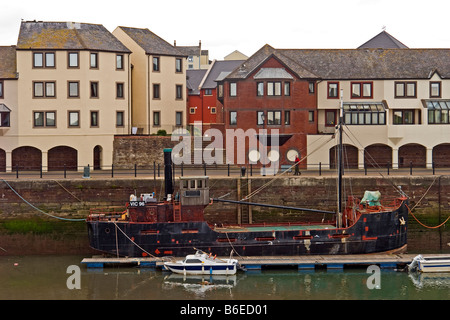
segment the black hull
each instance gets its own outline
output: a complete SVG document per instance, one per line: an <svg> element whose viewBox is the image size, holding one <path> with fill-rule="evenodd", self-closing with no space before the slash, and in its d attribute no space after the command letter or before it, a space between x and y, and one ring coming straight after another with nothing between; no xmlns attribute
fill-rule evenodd
<svg viewBox="0 0 450 320"><path fill-rule="evenodd" d="M387 212L363 213L355 224L348 228L336 229L338 228L280 231L266 230L244 232L240 231L215 231L205 222L152 223L111 222L107 221L87 221L90 243L91 247L104 253L115 255L132 257L153 256L173 256L182 257L192 253L195 248L221 256L228 256L233 248L238 255L245 256L289 256L312 255L347 254L363 254L393 251L406 247L407 241L407 228L408 210L404 201L397 210Z"/></svg>

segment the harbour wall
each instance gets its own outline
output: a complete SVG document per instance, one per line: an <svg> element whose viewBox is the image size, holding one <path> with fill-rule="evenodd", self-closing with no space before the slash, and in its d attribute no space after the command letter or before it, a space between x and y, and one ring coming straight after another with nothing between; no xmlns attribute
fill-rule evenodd
<svg viewBox="0 0 450 320"><path fill-rule="evenodd" d="M121 179L7 180L8 184L0 180L0 255L14 252L27 253L81 253L88 249L86 229L83 222L69 222L50 217L46 214L65 219L82 219L88 216L90 208L117 206L120 210L129 199L129 195L155 192L161 201L164 191L164 179ZM240 200L250 194L250 202L272 204L293 207L318 208L334 212L336 205L336 179L327 177L297 177L291 176L274 179L267 177L240 178L210 177L210 197L232 200ZM344 178L345 189L351 189L354 196L361 198L366 190L381 192L384 201L400 196L393 186L399 186L409 196L411 209L417 204L414 214L424 225L435 226L444 221L450 215L450 176L374 177L365 176L361 177ZM305 213L300 211L286 210L222 203L214 203L205 210L205 219L209 222L219 224L223 223L291 222L300 219L314 221L332 219L330 214ZM436 229L430 229L422 226L410 216L408 243L415 248L434 251L450 250L450 233L446 225ZM23 221L14 228L10 226L16 221ZM38 232L39 227L45 229Z"/></svg>

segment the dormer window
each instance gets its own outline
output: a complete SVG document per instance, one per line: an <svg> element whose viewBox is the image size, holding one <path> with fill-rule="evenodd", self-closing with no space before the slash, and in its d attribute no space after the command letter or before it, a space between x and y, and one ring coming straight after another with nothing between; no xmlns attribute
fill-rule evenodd
<svg viewBox="0 0 450 320"><path fill-rule="evenodd" d="M10 127L10 114L11 110L4 104L0 104L0 128L9 127Z"/></svg>

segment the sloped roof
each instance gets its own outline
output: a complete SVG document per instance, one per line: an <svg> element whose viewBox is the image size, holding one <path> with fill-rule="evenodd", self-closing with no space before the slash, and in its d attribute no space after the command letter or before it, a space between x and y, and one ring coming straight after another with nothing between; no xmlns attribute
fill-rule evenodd
<svg viewBox="0 0 450 320"><path fill-rule="evenodd" d="M284 68L261 68L254 77L254 79L293 79L292 75L287 72Z"/></svg>
<svg viewBox="0 0 450 320"><path fill-rule="evenodd" d="M17 79L16 60L16 51L15 46L0 46L0 79Z"/></svg>
<svg viewBox="0 0 450 320"><path fill-rule="evenodd" d="M438 72L441 77L446 78L450 78L450 49L347 49L343 50L339 49L316 49L312 50L302 49L286 49L280 50L282 54L303 65L323 79L423 79L427 79L431 77L434 72Z"/></svg>
<svg viewBox="0 0 450 320"><path fill-rule="evenodd" d="M199 87L207 71L206 69L198 70L192 69L194 70L187 70L186 72L187 76L187 80L186 85L190 95L199 95L200 93Z"/></svg>
<svg viewBox="0 0 450 320"><path fill-rule="evenodd" d="M391 35L387 32L383 31L377 35L359 47L357 49L371 48L375 49L379 48L388 49L408 49L408 47Z"/></svg>
<svg viewBox="0 0 450 320"><path fill-rule="evenodd" d="M311 78L334 80L395 79L428 79L436 72L443 78L450 78L450 49L275 49L270 46L266 45L230 74L226 79L245 79L262 66L265 61L271 57L276 57L288 68L302 78Z"/></svg>
<svg viewBox="0 0 450 320"><path fill-rule="evenodd" d="M51 49L56 50L60 49L67 50L91 50L130 53L129 49L124 46L119 40L102 25L70 22L53 22L31 21L23 21L20 28L17 46L17 50L44 49Z"/></svg>
<svg viewBox="0 0 450 320"><path fill-rule="evenodd" d="M282 51L274 48L267 44L263 47L242 64L227 77L231 79L244 79L251 75L260 66L271 57L275 57L280 61L300 78L309 79L315 79L319 78L318 76L306 68L303 64L293 60L291 57L284 55Z"/></svg>
<svg viewBox="0 0 450 320"><path fill-rule="evenodd" d="M148 29L133 28L120 26L120 28L143 49L145 50L146 54L156 55L175 56L186 57L187 55L179 50L174 46L169 43Z"/></svg>
<svg viewBox="0 0 450 320"><path fill-rule="evenodd" d="M213 89L217 87L217 83L216 81L222 73L223 72L231 72L244 62L243 60L228 60L226 61L214 61L210 71L207 76L203 84L202 89Z"/></svg>

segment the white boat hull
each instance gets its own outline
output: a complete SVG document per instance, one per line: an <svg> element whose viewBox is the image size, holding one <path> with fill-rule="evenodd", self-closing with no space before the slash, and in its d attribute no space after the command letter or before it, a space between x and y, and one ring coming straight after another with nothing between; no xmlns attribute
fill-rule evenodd
<svg viewBox="0 0 450 320"><path fill-rule="evenodd" d="M237 268L235 264L213 265L207 265L201 264L195 265L191 264L187 266L182 264L172 263L165 263L165 267L170 271L177 274L192 275L233 275L237 273Z"/></svg>
<svg viewBox="0 0 450 320"><path fill-rule="evenodd" d="M409 269L413 271L416 270L420 272L427 273L437 273L450 272L450 256L446 257L424 257L418 254L413 260L411 264L409 265Z"/></svg>

